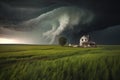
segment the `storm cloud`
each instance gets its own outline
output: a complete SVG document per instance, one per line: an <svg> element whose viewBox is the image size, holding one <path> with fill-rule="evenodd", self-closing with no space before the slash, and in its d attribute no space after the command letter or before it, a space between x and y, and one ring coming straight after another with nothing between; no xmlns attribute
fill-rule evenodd
<svg viewBox="0 0 120 80"><path fill-rule="evenodd" d="M37 17L23 22L19 24L13 26L20 27L21 25L24 29L25 30L31 30L27 32L22 31L18 31L14 29L8 29L3 28L2 31L4 31L4 32L9 34L9 35L14 37L19 36L19 39L21 34L21 38L26 37L29 39L27 40L31 40L33 44L37 43L50 44L54 44L56 39L56 37L60 36L60 34L63 34L61 33L68 29L74 30L74 28L75 26L80 24L82 25L87 24L89 25L92 21L94 17L94 14L87 10L83 10L79 8L75 7L60 7L62 8L57 8L53 10L40 15L40 16ZM80 26L79 29L85 28L85 26ZM6 31L8 30L10 31Z"/></svg>
<svg viewBox="0 0 120 80"><path fill-rule="evenodd" d="M102 39L102 37L100 38L97 37L98 33L101 33L99 34L103 35L102 33L109 35L111 35L109 38L112 38L112 35L112 34L109 34L109 31L113 29L117 24L119 27L120 23L119 7L117 2L111 2L110 0L109 4L106 0L104 1L101 0L97 2L93 1L85 0L86 1L80 0L75 1L71 0L60 0L62 1L54 0L50 1L46 0L40 0L42 1L36 0L30 0L28 3L28 0L20 1L16 0L12 1L7 0L3 1L1 0L0 9L1 13L0 14L0 34L3 36L11 37L13 38L17 38L26 41L26 44L32 43L33 44L56 44L58 39L60 36L64 36L68 39L70 43L78 43L80 37L85 34L90 34L93 38L94 39L99 41L97 42L101 44L107 42L107 40L104 40L106 42L99 42L100 39ZM111 39L112 40L108 43L112 44L117 43L120 44L119 40L115 42L115 40ZM110 27L112 29L106 29ZM118 32L117 33L118 36L120 33ZM100 31L100 32L96 32L96 31Z"/></svg>

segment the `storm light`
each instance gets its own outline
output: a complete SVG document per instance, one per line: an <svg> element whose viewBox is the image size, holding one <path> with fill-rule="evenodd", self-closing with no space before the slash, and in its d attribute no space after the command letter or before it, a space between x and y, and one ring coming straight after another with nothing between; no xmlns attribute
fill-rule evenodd
<svg viewBox="0 0 120 80"><path fill-rule="evenodd" d="M16 39L6 38L0 38L0 44L20 44L24 42L21 41Z"/></svg>

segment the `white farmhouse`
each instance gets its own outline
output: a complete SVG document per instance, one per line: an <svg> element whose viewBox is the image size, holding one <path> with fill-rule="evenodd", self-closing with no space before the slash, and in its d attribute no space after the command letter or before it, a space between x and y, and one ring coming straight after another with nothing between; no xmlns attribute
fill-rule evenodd
<svg viewBox="0 0 120 80"><path fill-rule="evenodd" d="M92 41L90 41L89 36L90 35L84 35L80 38L79 43L79 45L71 44L69 44L69 47L85 47L83 48L88 47L96 47L96 43Z"/></svg>
<svg viewBox="0 0 120 80"><path fill-rule="evenodd" d="M96 47L96 43L92 41L89 40L89 35L83 35L80 39L80 41L79 46L84 47Z"/></svg>
<svg viewBox="0 0 120 80"><path fill-rule="evenodd" d="M88 43L89 41L89 35L83 35L80 39L80 44L78 45L83 46L84 43Z"/></svg>

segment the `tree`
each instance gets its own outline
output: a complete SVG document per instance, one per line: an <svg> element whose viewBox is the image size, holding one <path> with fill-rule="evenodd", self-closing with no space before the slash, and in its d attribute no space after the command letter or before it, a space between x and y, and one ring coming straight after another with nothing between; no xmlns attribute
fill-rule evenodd
<svg viewBox="0 0 120 80"><path fill-rule="evenodd" d="M64 37L60 37L59 39L59 43L62 47L63 46L67 43L67 39Z"/></svg>

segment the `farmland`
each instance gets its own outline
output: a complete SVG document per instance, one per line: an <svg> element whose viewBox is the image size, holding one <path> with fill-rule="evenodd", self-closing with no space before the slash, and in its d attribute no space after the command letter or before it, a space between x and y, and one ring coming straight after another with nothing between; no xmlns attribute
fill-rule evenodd
<svg viewBox="0 0 120 80"><path fill-rule="evenodd" d="M77 48L69 47L67 46L63 47L56 45L0 45L0 80L120 80L120 45L101 45L96 48Z"/></svg>

